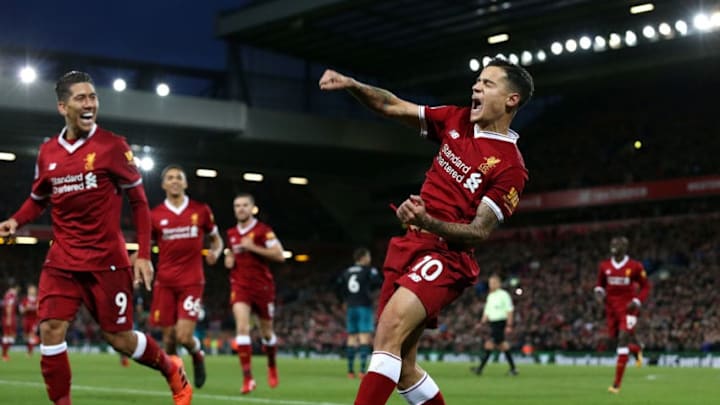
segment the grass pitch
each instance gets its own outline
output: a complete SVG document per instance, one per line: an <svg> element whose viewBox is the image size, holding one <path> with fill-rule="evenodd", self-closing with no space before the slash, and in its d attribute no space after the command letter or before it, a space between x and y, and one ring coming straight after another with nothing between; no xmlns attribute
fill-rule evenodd
<svg viewBox="0 0 720 405"><path fill-rule="evenodd" d="M439 385L449 405L510 404L592 405L596 404L651 405L668 405L689 404L708 405L720 403L720 370L691 368L640 368L628 367L622 391L618 396L605 392L614 374L614 367L540 366L521 365L518 377L506 376L506 364L490 364L481 378L471 374L468 363L423 363ZM195 391L194 404L332 405L351 405L360 381L346 378L345 361L279 358L280 386L274 390L267 387L264 357L253 358L253 370L259 388L250 395L240 395L241 373L236 356L207 356L208 379L204 388ZM70 354L73 373L73 401L74 405L121 404L163 405L172 404L168 388L159 373L134 363L128 368L121 367L117 355L87 355ZM23 353L13 352L10 362L0 362L0 404L49 404L40 372L38 355L28 359ZM402 405L406 402L398 394L393 394L388 404ZM185 358L186 365L190 365L190 358Z"/></svg>

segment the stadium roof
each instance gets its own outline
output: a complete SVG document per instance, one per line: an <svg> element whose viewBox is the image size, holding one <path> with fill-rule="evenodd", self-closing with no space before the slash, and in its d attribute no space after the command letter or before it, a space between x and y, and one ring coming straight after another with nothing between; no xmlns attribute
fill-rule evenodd
<svg viewBox="0 0 720 405"><path fill-rule="evenodd" d="M667 0L653 1L653 12L631 15L629 7L648 2L620 0L507 0L381 0L309 0L298 2L273 0L253 3L239 10L218 16L215 33L231 43L248 45L375 77L394 90L409 88L424 91L444 101L455 101L462 90L464 99L471 73L468 67L469 60L503 53L544 50L550 57L550 44L587 35L591 38L616 32L622 35L628 30L634 30L641 43L643 39L641 32L645 25L652 24L656 29L661 22L672 24L682 18L691 26L693 16L701 10L712 11L711 2ZM555 60L560 64L569 61L581 68L558 74L557 63L532 65L533 74L547 86L604 74L613 74L630 69L638 69L716 54L720 46L709 46L695 36L666 42L656 41L631 49L599 53L579 52L571 57L565 54ZM487 37L503 33L510 35L508 41L490 45ZM713 35L712 40L717 42L719 36Z"/></svg>

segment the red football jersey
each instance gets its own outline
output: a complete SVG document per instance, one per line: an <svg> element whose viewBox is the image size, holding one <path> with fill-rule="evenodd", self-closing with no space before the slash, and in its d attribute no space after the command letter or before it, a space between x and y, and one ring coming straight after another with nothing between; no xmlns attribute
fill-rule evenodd
<svg viewBox="0 0 720 405"><path fill-rule="evenodd" d="M37 296L33 297L25 296L21 301L19 307L20 311L23 316L24 320L29 320L36 319L38 314L38 306L39 302Z"/></svg>
<svg viewBox="0 0 720 405"><path fill-rule="evenodd" d="M272 229L267 225L254 218L251 223L246 227L241 229L239 225L227 230L227 244L234 254L235 264L230 273L230 279L231 283L242 287L259 289L265 286L272 286L274 282L268 263L266 259L254 253L244 250L240 245L241 239L247 236L251 238L257 246L272 247L279 242Z"/></svg>
<svg viewBox="0 0 720 405"><path fill-rule="evenodd" d="M2 319L2 323L4 326L7 322L7 313L9 307L11 319L10 323L15 324L17 320L17 306L18 304L17 295L15 292L8 290L5 294L3 298Z"/></svg>
<svg viewBox="0 0 720 405"><path fill-rule="evenodd" d="M206 234L218 233L211 209L207 205L191 199L186 196L182 205L177 208L173 206L166 200L151 211L153 239L157 242L159 249L159 256L155 284L165 286L181 286L205 283L202 252Z"/></svg>
<svg viewBox="0 0 720 405"><path fill-rule="evenodd" d="M133 155L124 138L95 125L87 138L76 139L72 144L63 137L66 129L40 146L31 196L36 202L50 198L54 239L46 258L45 266L72 271L86 271L105 270L131 266L120 226L124 189L141 186L142 178L135 165Z"/></svg>
<svg viewBox="0 0 720 405"><path fill-rule="evenodd" d="M493 132L481 131L478 126L469 121L470 107L445 106L435 107L419 106L419 115L421 126L421 135L439 143L440 149L430 168L426 173L426 177L421 189L421 195L431 216L443 221L459 223L468 223L472 221L481 202L485 202L502 222L514 213L528 177L522 156L516 145L519 136L512 129L507 136Z"/></svg>
<svg viewBox="0 0 720 405"><path fill-rule="evenodd" d="M644 303L649 293L650 286L643 264L626 256L622 261L617 262L612 258L603 261L599 264L597 284L595 288L604 291L606 295L606 305L616 308L625 308L629 302L636 298Z"/></svg>

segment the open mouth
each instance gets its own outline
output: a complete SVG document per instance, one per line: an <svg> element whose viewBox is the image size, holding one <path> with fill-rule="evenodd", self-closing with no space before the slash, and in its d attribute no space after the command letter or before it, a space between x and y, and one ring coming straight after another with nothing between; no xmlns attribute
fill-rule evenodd
<svg viewBox="0 0 720 405"><path fill-rule="evenodd" d="M87 112L82 114L81 114L80 118L83 123L86 124L91 124L93 123L94 115L92 112Z"/></svg>
<svg viewBox="0 0 720 405"><path fill-rule="evenodd" d="M473 97L471 105L471 109L473 112L477 112L481 110L482 108L482 100L474 98Z"/></svg>

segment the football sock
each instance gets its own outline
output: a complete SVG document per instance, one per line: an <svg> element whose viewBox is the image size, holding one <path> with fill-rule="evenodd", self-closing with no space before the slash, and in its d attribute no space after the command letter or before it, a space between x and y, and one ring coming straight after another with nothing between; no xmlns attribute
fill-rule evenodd
<svg viewBox="0 0 720 405"><path fill-rule="evenodd" d="M361 344L359 347L360 370L360 372L363 373L366 371L367 364L367 360L369 356L370 352L370 346L366 344Z"/></svg>
<svg viewBox="0 0 720 405"><path fill-rule="evenodd" d="M620 388L622 381L623 376L628 360L629 349L626 347L620 347L616 350L618 354L616 366L615 379L613 385L616 388Z"/></svg>
<svg viewBox="0 0 720 405"><path fill-rule="evenodd" d="M41 373L42 373L49 399L57 404L70 404L71 371L67 351L67 342L56 345L40 345L40 350L42 354L41 361Z"/></svg>
<svg viewBox="0 0 720 405"><path fill-rule="evenodd" d="M267 356L268 362L268 367L271 368L277 367L276 366L277 338L274 332L269 340L263 338L262 341L264 348L264 350Z"/></svg>
<svg viewBox="0 0 720 405"><path fill-rule="evenodd" d="M487 363L492 353L488 350L486 350L483 355L483 357L480 364L479 369L480 370L482 371Z"/></svg>
<svg viewBox="0 0 720 405"><path fill-rule="evenodd" d="M354 373L354 359L355 361L356 348L353 346L348 345L346 349L346 353L348 368L348 372L350 373ZM361 371L362 373L362 368Z"/></svg>
<svg viewBox="0 0 720 405"><path fill-rule="evenodd" d="M515 366L510 350L508 350L504 352L506 358L510 366L511 370L515 370Z"/></svg>
<svg viewBox="0 0 720 405"><path fill-rule="evenodd" d="M401 358L391 353L379 351L373 352L367 374L362 380L354 403L356 405L381 405L385 404L395 388L399 380L402 363Z"/></svg>
<svg viewBox="0 0 720 405"><path fill-rule="evenodd" d="M174 369L174 366L168 355L163 351L160 348L156 341L151 337L143 333L137 331L133 331L137 338L137 345L131 357L138 363L159 371L167 378L169 377Z"/></svg>
<svg viewBox="0 0 720 405"><path fill-rule="evenodd" d="M444 405L445 403L438 386L426 372L417 383L405 390L397 390L405 399L409 405L419 405L423 404L430 405Z"/></svg>
<svg viewBox="0 0 720 405"><path fill-rule="evenodd" d="M251 340L249 335L236 335L236 341L239 359L240 363L243 373L244 378L248 379L252 378L251 365L251 357L252 353Z"/></svg>

